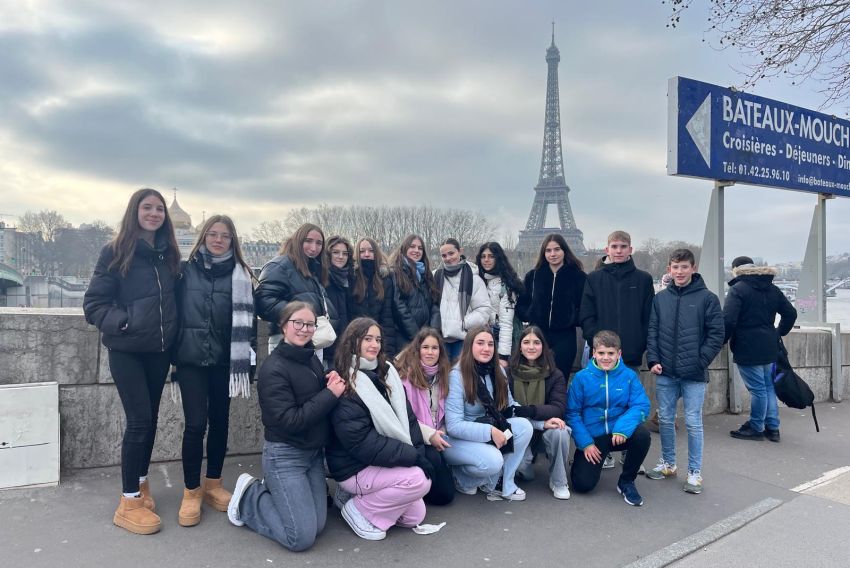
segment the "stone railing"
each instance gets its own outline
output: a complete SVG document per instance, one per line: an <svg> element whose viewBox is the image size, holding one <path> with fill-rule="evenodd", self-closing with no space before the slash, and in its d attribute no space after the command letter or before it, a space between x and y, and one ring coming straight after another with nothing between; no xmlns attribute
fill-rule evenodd
<svg viewBox="0 0 850 568"><path fill-rule="evenodd" d="M108 368L107 351L100 343L98 331L85 322L80 309L44 309L0 308L0 384L31 383L54 381L59 383L61 462L63 468L80 468L112 465L120 462L120 447L124 424L123 411ZM827 332L794 330L786 340L792 364L813 389L818 401L829 400L833 385L831 361L831 335ZM234 399L231 407L228 452L232 454L257 453L261 448L263 432L255 389L250 399ZM158 434L153 459L158 461L179 459L184 415L179 403L172 400L170 384L166 384L160 409ZM710 368L710 380L704 411L709 414L726 412L729 408L730 374L728 353L725 347ZM845 397L850 395L850 334L842 334L842 377L838 379ZM259 355L261 363L266 353L266 325L260 324ZM654 383L646 371L641 374L650 396L654 400ZM746 389L741 385L745 413L749 403Z"/></svg>

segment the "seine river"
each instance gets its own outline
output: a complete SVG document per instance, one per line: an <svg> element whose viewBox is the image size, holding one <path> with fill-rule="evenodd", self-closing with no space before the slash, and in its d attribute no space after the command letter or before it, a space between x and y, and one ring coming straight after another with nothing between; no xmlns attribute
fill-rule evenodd
<svg viewBox="0 0 850 568"><path fill-rule="evenodd" d="M837 297L827 298L827 318L829 322L835 322L840 323L842 332L850 332L850 289L837 289Z"/></svg>

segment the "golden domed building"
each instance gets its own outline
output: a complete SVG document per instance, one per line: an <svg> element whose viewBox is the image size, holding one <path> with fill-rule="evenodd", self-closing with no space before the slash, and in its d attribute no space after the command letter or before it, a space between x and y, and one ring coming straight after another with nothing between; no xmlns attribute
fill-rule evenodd
<svg viewBox="0 0 850 568"><path fill-rule="evenodd" d="M198 229L193 227L190 215L184 210L180 206L177 201L175 187L173 201L169 208L169 215L173 224L176 238L182 259L187 259L198 237Z"/></svg>

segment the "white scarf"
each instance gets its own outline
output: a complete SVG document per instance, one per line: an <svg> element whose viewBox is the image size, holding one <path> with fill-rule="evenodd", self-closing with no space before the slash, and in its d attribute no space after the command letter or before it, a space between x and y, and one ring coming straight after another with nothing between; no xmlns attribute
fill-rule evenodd
<svg viewBox="0 0 850 568"><path fill-rule="evenodd" d="M252 279L246 270L238 261L233 270L231 279L232 315L232 322L230 352L229 396L232 398L240 396L249 399L251 391L249 380L250 367L255 356L250 345L253 333L254 308Z"/></svg>
<svg viewBox="0 0 850 568"><path fill-rule="evenodd" d="M412 445L409 428L406 393L398 373L392 364L387 363L388 369L386 380L390 402L387 402L367 375L359 370L354 380L354 390L364 403L368 409L375 427L379 434ZM359 369L373 370L377 369L377 360L370 361L360 357L359 362ZM354 368L354 358L352 358L352 372Z"/></svg>

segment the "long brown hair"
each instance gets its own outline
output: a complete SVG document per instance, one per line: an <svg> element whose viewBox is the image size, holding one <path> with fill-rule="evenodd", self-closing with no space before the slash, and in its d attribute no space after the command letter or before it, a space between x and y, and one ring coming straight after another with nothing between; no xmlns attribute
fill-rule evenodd
<svg viewBox="0 0 850 568"><path fill-rule="evenodd" d="M244 259L241 249L239 238L234 223L230 217L225 215L213 215L206 220L201 229L197 240L189 255L190 260L198 254L200 248L205 242L206 233L210 230L214 224L219 223L224 224L231 235L231 247L235 261L245 269L252 280L254 279L253 272L248 264Z"/></svg>
<svg viewBox="0 0 850 568"><path fill-rule="evenodd" d="M551 374L556 368L554 357L547 341L542 331L538 326L530 325L523 330L520 335L517 348L514 351L509 362L509 367L512 372L516 371L521 364L537 367L547 367ZM541 342L541 355L533 362L528 361L521 351L522 340L529 335L535 335Z"/></svg>
<svg viewBox="0 0 850 568"><path fill-rule="evenodd" d="M424 239L418 235L414 234L410 234L402 240L399 246L392 255L390 262L396 276L396 280L397 284L404 295L410 295L417 287L416 274L409 274L404 268L406 266L415 273L416 269L415 266L411 266L411 262L407 257L407 251L415 240L419 240L422 245L423 251L422 261L425 267L425 271L422 277L425 281L427 285L433 302L438 302L440 296L430 268L430 263L428 258L426 245Z"/></svg>
<svg viewBox="0 0 850 568"><path fill-rule="evenodd" d="M383 279L381 275L381 270L387 263L384 254L373 238L365 237L357 241L354 251L354 280L353 293L354 299L358 302L362 302L366 296L367 286L371 285L378 300L383 302L384 296L384 290ZM360 244L366 242L372 246L375 264L375 271L372 277L371 282L367 282L360 265Z"/></svg>
<svg viewBox="0 0 850 568"><path fill-rule="evenodd" d="M161 201L164 208L164 220L162 226L155 232L154 242L165 240L166 246L165 258L168 267L174 275L179 272L180 260L180 254L165 198L157 190L149 188L142 188L133 193L129 201L120 225L119 231L109 244L114 256L108 267L108 271L117 268L122 277L127 275L135 253L138 241L141 237L141 228L139 224L139 208L142 201L149 196L154 195Z"/></svg>
<svg viewBox="0 0 850 568"><path fill-rule="evenodd" d="M550 242L556 242L564 252L564 265L573 267L580 271L583 271L583 264L575 255L568 245L563 236L557 233L549 233L542 241L537 261L535 267L535 271L549 264L545 256L545 249Z"/></svg>
<svg viewBox="0 0 850 568"><path fill-rule="evenodd" d="M345 393L350 393L353 389L353 384L360 367L360 352L362 341L372 326L376 326L381 331L380 325L373 319L364 317L359 317L350 322L337 344L334 359L334 365L339 375L346 383ZM388 392L391 390L386 381L388 369L383 341L377 357L377 366L376 371L379 381L386 387Z"/></svg>
<svg viewBox="0 0 850 568"><path fill-rule="evenodd" d="M396 359L401 377L407 378L411 385L419 389L424 390L429 388L429 383L421 365L420 349L426 338L433 338L438 342L439 352L437 382L440 388L442 398L445 398L448 392L448 378L451 367L441 334L436 329L429 327L423 327L414 337L411 341L399 354Z"/></svg>
<svg viewBox="0 0 850 568"><path fill-rule="evenodd" d="M323 253L325 246L325 237L321 228L314 224L310 223L304 223L282 244L279 254L288 256L295 266L298 271L306 278L310 278L312 274L309 268L307 256L303 253L303 244L308 235L311 231L316 231L322 236L322 248L316 258L320 262L321 268L320 281L324 282L327 277L327 265L325 257Z"/></svg>
<svg viewBox="0 0 850 568"><path fill-rule="evenodd" d="M501 369L500 365L494 362L498 359L496 352L495 339L489 326L480 326L470 330L466 335L458 364L463 382L466 401L471 405L478 399L477 390L478 373L476 369L476 362L472 353L472 346L476 337L483 333L489 335L494 342L493 356L487 364L489 368L488 373L493 385L493 398L497 409L502 410L508 406L508 386L507 379Z"/></svg>

